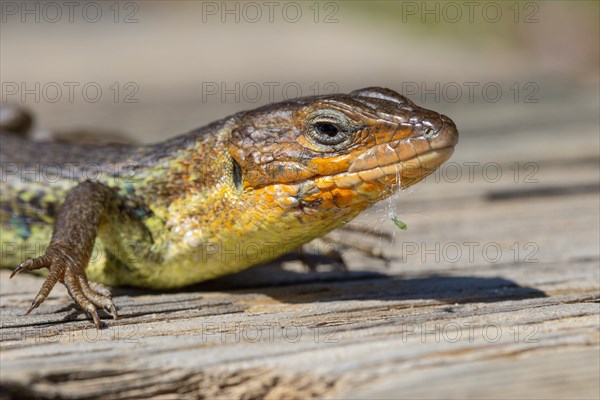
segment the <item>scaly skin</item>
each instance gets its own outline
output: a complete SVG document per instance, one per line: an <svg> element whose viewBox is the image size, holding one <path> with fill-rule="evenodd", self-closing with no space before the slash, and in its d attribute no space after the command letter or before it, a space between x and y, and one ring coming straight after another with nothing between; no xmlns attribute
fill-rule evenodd
<svg viewBox="0 0 600 400"><path fill-rule="evenodd" d="M393 91L381 88L368 88L345 94L296 99L237 114L163 143L143 146L90 146L53 143L35 144L15 134L0 134L2 171L0 203L1 217L2 265L13 267L28 259L42 256L48 243L52 241L44 259L24 262L19 270L31 270L57 264L54 279L66 284L75 300L94 316L95 309L77 299L79 289L69 274L78 278L85 292L87 279L111 285L128 285L153 288L176 288L232 273L278 257L344 224L376 202L423 179L449 158L458 139L455 125L449 118L419 107ZM97 295L104 299L104 290L98 289L89 300L97 306L109 309L105 302L92 298ZM47 295L43 289L31 308L37 307Z"/></svg>

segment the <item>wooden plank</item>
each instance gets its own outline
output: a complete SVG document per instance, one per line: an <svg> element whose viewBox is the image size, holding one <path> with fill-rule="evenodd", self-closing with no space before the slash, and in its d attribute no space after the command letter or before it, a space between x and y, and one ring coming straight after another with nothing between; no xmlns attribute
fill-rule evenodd
<svg viewBox="0 0 600 400"><path fill-rule="evenodd" d="M389 267L367 268L368 258L352 257L352 272L306 273L294 262L265 266L187 290L164 294L118 288L115 299L123 318L116 322L106 319L107 328L99 333L72 307L65 291L58 291L30 317L21 317L41 280L31 276L8 282L6 270L1 273L2 386L5 393L86 398L90 397L117 398L172 395L193 397L200 394L228 397L340 397L349 396L395 398L405 395L412 398L473 397L519 398L528 393L542 393L555 398L594 398L598 392L597 377L600 285L597 244L597 220L588 218L597 210L598 195L590 194L522 201L508 204L477 201L430 213L429 226L418 224L409 232L413 241L481 240L529 240L539 242L539 261L531 264L509 258L495 263L477 262L393 261ZM459 224L466 217L490 226L485 232ZM561 391L546 381L561 378ZM441 382L433 388L424 384L430 378ZM513 231L520 223L528 226L523 232ZM561 234L547 235L562 226Z"/></svg>
<svg viewBox="0 0 600 400"><path fill-rule="evenodd" d="M575 123L580 136L564 135L564 126L547 124L535 129L517 123L508 137L466 131L454 158L463 179L432 179L373 208L352 223L374 233L338 232L333 236L351 247L340 246L349 267L349 273L327 264L312 273L292 258L185 289L165 293L126 288L113 290L120 320L104 319L105 329L97 332L80 310L74 308L64 288L57 287L44 304L27 317L22 316L41 284L40 277L22 276L9 281L9 271L0 271L0 398L80 398L310 398L560 398L595 399L599 398L600 348L600 208L598 156L596 122L585 118ZM370 245L391 257L389 262L366 256L351 245ZM486 162L500 165L503 177L496 182L484 173ZM410 226L407 232L399 231L388 218L393 210ZM525 162L534 162L536 182L524 182ZM486 127L500 129L503 120L493 116ZM472 180L466 178L470 162L479 162ZM519 179L514 176L518 161Z"/></svg>

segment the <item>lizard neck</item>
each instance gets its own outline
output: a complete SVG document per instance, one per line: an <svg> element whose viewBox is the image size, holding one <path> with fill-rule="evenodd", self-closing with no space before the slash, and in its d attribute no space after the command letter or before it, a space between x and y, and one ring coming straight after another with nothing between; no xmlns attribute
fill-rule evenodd
<svg viewBox="0 0 600 400"><path fill-rule="evenodd" d="M174 201L194 194L201 193L216 185L222 180L223 176L229 172L225 166L228 156L225 145L230 127L233 123L233 118L227 118L177 137L173 138L161 143L144 146L134 153L131 162L132 167L131 178L124 186L130 183L130 189L143 199L143 202L157 209L166 207Z"/></svg>

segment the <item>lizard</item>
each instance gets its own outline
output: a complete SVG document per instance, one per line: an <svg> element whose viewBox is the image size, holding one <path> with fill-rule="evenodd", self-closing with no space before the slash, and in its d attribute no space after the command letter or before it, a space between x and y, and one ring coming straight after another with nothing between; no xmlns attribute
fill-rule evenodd
<svg viewBox="0 0 600 400"><path fill-rule="evenodd" d="M22 117L23 123L5 122L0 137L1 178L0 183L0 234L2 245L2 266L15 268L10 278L22 272L49 269L48 275L25 315L41 305L58 281L65 285L74 302L100 327L99 310L104 309L116 320L117 310L106 287L123 285L156 289L178 288L236 272L274 259L341 226L377 202L422 180L450 158L458 141L457 127L449 117L420 107L391 89L371 87L343 94L296 98L241 112L157 144L72 144L56 142L36 143L23 135L32 122Z"/></svg>

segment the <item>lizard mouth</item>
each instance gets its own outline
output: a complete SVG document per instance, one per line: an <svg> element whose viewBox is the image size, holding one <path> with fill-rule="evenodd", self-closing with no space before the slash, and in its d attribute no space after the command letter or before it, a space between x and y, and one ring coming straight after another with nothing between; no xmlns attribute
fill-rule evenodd
<svg viewBox="0 0 600 400"><path fill-rule="evenodd" d="M405 188L413 185L432 173L451 157L454 151L454 147L447 147L439 149L433 149L417 155L407 160L394 160L375 167L358 170L353 163L347 172L334 175L321 177L317 179L317 186L322 189L326 189L334 186L338 188L357 188L357 191L366 194L377 189L377 186L382 185L386 186L395 185Z"/></svg>

